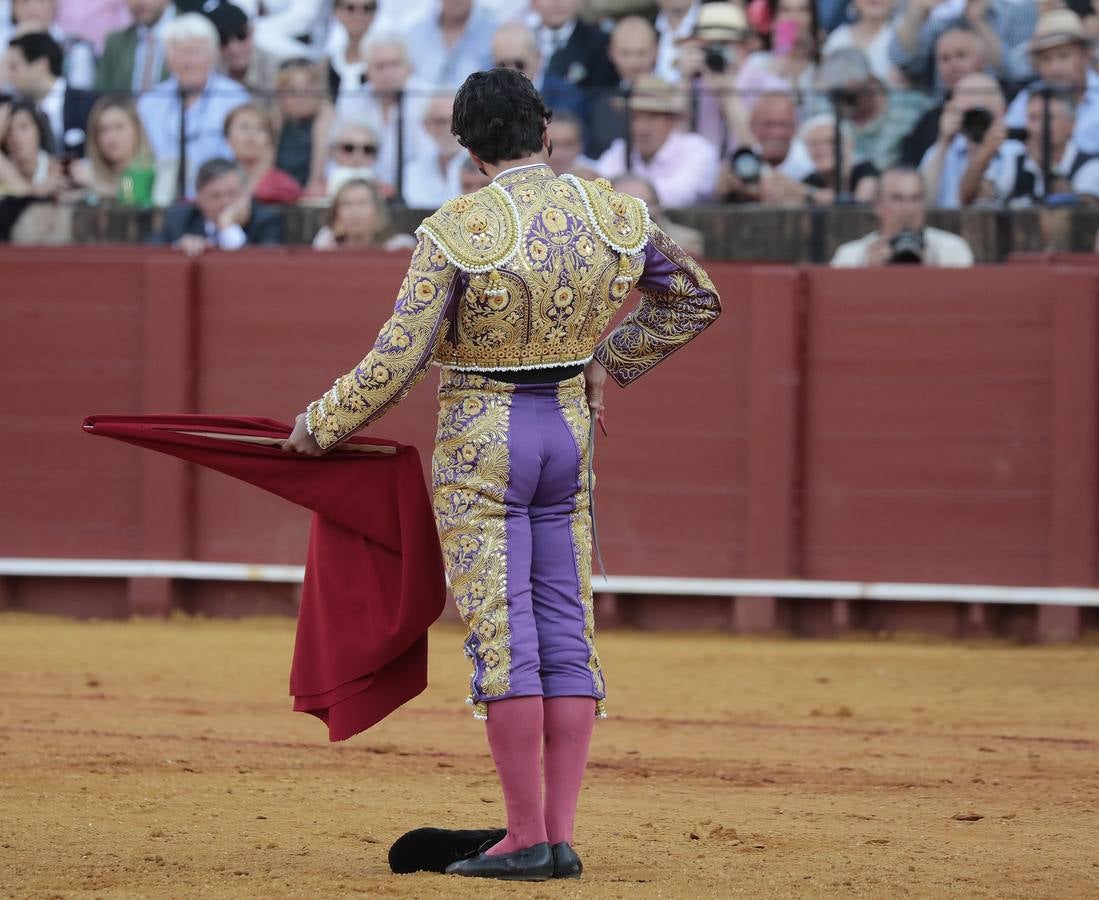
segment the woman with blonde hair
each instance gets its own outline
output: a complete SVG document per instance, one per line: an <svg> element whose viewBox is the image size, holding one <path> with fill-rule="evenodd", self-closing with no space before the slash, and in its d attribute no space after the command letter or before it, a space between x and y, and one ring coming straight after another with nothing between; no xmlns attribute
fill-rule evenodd
<svg viewBox="0 0 1099 900"><path fill-rule="evenodd" d="M369 180L362 178L350 178L339 187L328 210L327 224L318 231L313 243L314 250L332 250L346 248L379 248L387 250L410 248L415 245L415 239L405 234L394 235L386 240L382 239L389 227L389 216L383 199L376 186Z"/></svg>
<svg viewBox="0 0 1099 900"><path fill-rule="evenodd" d="M132 101L106 95L96 102L89 116L86 158L72 162L69 174L73 183L97 200L114 200L123 205L146 206L169 206L174 199L175 169L174 164L158 165L154 159L143 125Z"/></svg>
<svg viewBox="0 0 1099 900"><path fill-rule="evenodd" d="M235 108L227 116L224 125L224 133L236 161L246 174L246 189L258 202L272 204L293 204L301 197L302 188L293 176L276 167L277 128L271 113L259 103L249 102Z"/></svg>

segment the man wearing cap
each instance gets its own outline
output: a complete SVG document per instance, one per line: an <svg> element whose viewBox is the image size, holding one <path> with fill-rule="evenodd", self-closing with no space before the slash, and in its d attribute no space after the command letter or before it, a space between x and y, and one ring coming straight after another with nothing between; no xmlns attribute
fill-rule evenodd
<svg viewBox="0 0 1099 900"><path fill-rule="evenodd" d="M670 208L688 206L710 196L717 178L719 163L718 151L708 140L696 134L684 132L681 127L685 106L683 91L654 76L643 76L636 81L628 100L632 151L627 161L625 139L616 140L597 162L596 172L611 180L629 172L649 180L653 185L663 206Z"/></svg>
<svg viewBox="0 0 1099 900"><path fill-rule="evenodd" d="M1076 122L1072 136L1077 147L1086 153L1099 153L1099 77L1089 64L1089 44L1082 22L1076 14L1065 8L1042 14L1029 45L1032 61L1040 79L1054 90L1063 91L1076 103ZM1027 106L1031 90L1023 89L1008 108L1006 123L1009 128L1027 128Z"/></svg>
<svg viewBox="0 0 1099 900"><path fill-rule="evenodd" d="M785 80L762 67L747 61L751 32L744 12L734 3L719 2L703 4L690 36L680 43L677 63L685 83L690 84L692 104L689 118L691 129L709 140L723 157L741 146L751 145L750 115L756 99L763 93L790 89Z"/></svg>

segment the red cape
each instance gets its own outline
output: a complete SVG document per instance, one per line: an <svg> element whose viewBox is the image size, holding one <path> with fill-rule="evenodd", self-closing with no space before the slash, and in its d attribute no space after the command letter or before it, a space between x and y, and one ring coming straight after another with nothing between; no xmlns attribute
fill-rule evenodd
<svg viewBox="0 0 1099 900"><path fill-rule="evenodd" d="M366 437L354 437L323 458L304 457L278 449L292 429L283 423L263 418L176 415L168 416L93 416L84 420L84 430L172 455L246 481L314 511L290 682L295 710L313 713L328 725L330 741L342 740L363 731L424 690L427 683L427 629L443 611L446 590L441 551L417 451L412 447Z"/></svg>

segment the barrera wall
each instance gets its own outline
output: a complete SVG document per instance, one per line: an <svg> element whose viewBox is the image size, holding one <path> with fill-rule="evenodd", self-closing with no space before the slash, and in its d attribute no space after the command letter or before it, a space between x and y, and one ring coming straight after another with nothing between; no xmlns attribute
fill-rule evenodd
<svg viewBox="0 0 1099 900"><path fill-rule="evenodd" d="M723 297L724 314L712 329L627 390L609 390L608 436L597 449L599 533L612 582L598 600L602 620L645 627L780 628L807 634L911 627L951 634L990 633L1061 639L1099 625L1099 608L1081 591L1080 607L1016 589L1096 586L1099 270L1063 259L965 271L892 269L871 272L715 263L707 266ZM253 488L168 458L82 434L80 420L91 413L194 412L292 417L365 353L389 312L408 259L400 254L350 255L281 250L209 255L195 263L169 251L119 247L0 250L0 389L5 461L0 476L0 607L115 616L171 608L229 614L295 610L295 581L200 577L29 573L11 560L140 560L296 566L304 559L307 514ZM372 431L420 447L426 463L435 421L434 372ZM865 586L882 583L1013 588L950 601L950 589L886 596ZM761 587L761 596L721 596L716 583L738 592Z"/></svg>

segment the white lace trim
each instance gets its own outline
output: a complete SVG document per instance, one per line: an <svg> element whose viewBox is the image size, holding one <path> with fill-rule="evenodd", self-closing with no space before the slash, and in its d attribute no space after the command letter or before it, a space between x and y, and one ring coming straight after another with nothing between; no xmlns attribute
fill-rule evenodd
<svg viewBox="0 0 1099 900"><path fill-rule="evenodd" d="M629 256L637 255L644 250L647 242L647 234L650 222L650 218L646 202L637 198L633 198L640 204L642 211L642 228L643 240L638 247L631 249L617 243L605 232L596 215L588 193L588 189L580 179L570 173L559 176L574 186L580 194L584 206L589 216L592 228L605 243L617 252Z"/></svg>
<svg viewBox="0 0 1099 900"><path fill-rule="evenodd" d="M519 211L514 201L504 188L493 181L487 188L493 189L502 196L511 214L515 238L513 244L504 257L492 264L476 266L470 265L459 260L451 253L449 248L425 220L416 230L416 235L426 234L452 265L464 272L471 273L486 273L505 265L518 255L521 246L522 236L522 224Z"/></svg>
<svg viewBox="0 0 1099 900"><path fill-rule="evenodd" d="M510 371L522 371L557 368L575 365L585 365L592 360L594 356L589 356L585 358L568 361L542 363L533 363L517 365L477 366L472 365L443 362L435 359L432 364L440 368L462 371L477 372Z"/></svg>

